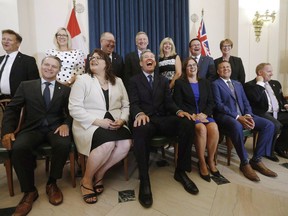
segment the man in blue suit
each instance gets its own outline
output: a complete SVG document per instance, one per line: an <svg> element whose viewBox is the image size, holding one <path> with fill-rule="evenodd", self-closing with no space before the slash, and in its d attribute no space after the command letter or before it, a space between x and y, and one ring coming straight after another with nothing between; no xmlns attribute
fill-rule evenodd
<svg viewBox="0 0 288 216"><path fill-rule="evenodd" d="M192 57L197 61L199 70L198 75L200 78L207 79L211 81L214 81L216 78L216 70L215 66L214 61L210 56L202 56L201 53L202 48L201 47L201 43L199 39L197 38L193 38L189 43L189 50L191 54Z"/></svg>
<svg viewBox="0 0 288 216"><path fill-rule="evenodd" d="M230 62L224 61L218 65L217 71L219 78L212 83L212 89L214 94L215 106L215 110L214 117L220 128L226 131L231 139L241 162L240 165L240 169L245 177L253 181L260 181L260 179L257 175L254 170L258 171L262 174L271 177L275 177L278 175L266 167L261 160L261 156L270 155L274 129L274 125L268 120L255 115L253 113L243 88L240 82L234 80L230 80L231 72ZM257 141L257 145L253 155L252 159L248 160L248 155L244 145L243 129L255 130L259 133Z"/></svg>

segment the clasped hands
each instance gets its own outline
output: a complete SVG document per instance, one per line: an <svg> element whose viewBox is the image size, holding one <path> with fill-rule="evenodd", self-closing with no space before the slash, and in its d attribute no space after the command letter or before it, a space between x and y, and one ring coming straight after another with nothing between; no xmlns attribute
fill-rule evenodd
<svg viewBox="0 0 288 216"><path fill-rule="evenodd" d="M244 128L249 130L254 129L255 125L255 123L252 116L248 115L243 115L245 116L239 116L237 120L242 124L243 128Z"/></svg>
<svg viewBox="0 0 288 216"><path fill-rule="evenodd" d="M116 130L122 127L125 123L125 121L121 119L118 119L114 121L110 119L106 118L105 119L101 119L97 120L96 125L97 125L105 129L114 130Z"/></svg>

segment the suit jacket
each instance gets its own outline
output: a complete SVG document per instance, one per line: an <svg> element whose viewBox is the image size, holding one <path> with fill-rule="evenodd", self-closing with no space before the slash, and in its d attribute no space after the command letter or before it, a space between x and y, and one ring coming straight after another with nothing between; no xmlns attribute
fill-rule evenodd
<svg viewBox="0 0 288 216"><path fill-rule="evenodd" d="M34 130L40 127L45 119L47 119L49 128L52 130L54 130L62 124L67 124L70 128L72 121L72 119L68 111L68 100L70 92L70 88L61 84L56 81L53 96L51 101L47 109L44 100L42 93L41 86L41 78L36 80L26 81L21 83L10 103L7 106L4 115L3 120L2 135L14 132L18 125L21 110L25 105L24 119L19 133L23 133L25 132Z"/></svg>
<svg viewBox="0 0 288 216"><path fill-rule="evenodd" d="M245 72L243 64L241 58L233 56L230 56L229 61L229 62L231 66L231 74L230 79L239 81L242 85L245 83ZM223 58L221 57L214 60L216 71L218 66L222 61L223 63ZM218 78L218 75L217 76Z"/></svg>
<svg viewBox="0 0 288 216"><path fill-rule="evenodd" d="M124 79L124 83L126 87L127 85L128 83L129 85L129 79L133 76L142 72L141 66L140 65L140 61L137 49L135 52L128 53L125 57L125 62Z"/></svg>
<svg viewBox="0 0 288 216"><path fill-rule="evenodd" d="M268 111L268 100L267 96L265 92L265 88L261 86L256 84L256 78L252 80L246 83L245 83L244 87L247 97L248 98L251 105L254 113L258 115L262 115ZM279 106L279 110L283 109L286 110L284 106L287 102L284 97L283 94L281 84L276 80L270 80L269 83L277 99Z"/></svg>
<svg viewBox="0 0 288 216"><path fill-rule="evenodd" d="M173 100L169 87L169 81L164 77L159 75L155 70L154 75L153 90L150 86L146 77L143 72L132 77L130 80L128 93L130 101L130 110L131 116L134 120L136 116L139 112L143 112L150 117L153 116L165 116L169 114L175 115L179 109Z"/></svg>
<svg viewBox="0 0 288 216"><path fill-rule="evenodd" d="M114 52L112 52L112 70L114 74L118 77L120 77L122 80L124 77L124 65L123 60L121 56ZM88 53L87 58L85 66L85 71L87 72L89 68L90 60L89 62L90 53L89 55Z"/></svg>
<svg viewBox="0 0 288 216"><path fill-rule="evenodd" d="M191 114L195 113L196 115L197 111L197 105L199 111L207 115L207 116L211 116L213 114L214 102L214 101L210 85L211 85L209 81L204 79L199 79L198 83L199 87L199 92L200 96L198 104L196 104L194 92L193 91L188 80L180 79L179 79L175 81L175 85L173 95L174 100L179 107L181 109Z"/></svg>
<svg viewBox="0 0 288 216"><path fill-rule="evenodd" d="M216 78L216 70L213 59L211 57L207 56L203 56L201 55L199 60L198 63L199 70L198 75L200 78L207 79L211 81L214 81Z"/></svg>
<svg viewBox="0 0 288 216"><path fill-rule="evenodd" d="M19 85L22 81L32 80L35 79L39 79L39 73L35 58L32 57L21 53L22 52L18 52L11 68L10 76L9 81L10 79L10 86L11 96L15 96L14 95ZM0 65L3 60L5 56L1 56L0 59Z"/></svg>
<svg viewBox="0 0 288 216"><path fill-rule="evenodd" d="M219 78L212 83L212 91L214 96L215 106L215 111L214 113L215 117L223 115L228 115L236 119L237 115L236 99L234 97L231 91L225 82L220 78ZM252 110L241 83L237 81L233 80L231 80L232 83L234 87L237 100L239 107L241 111L242 115L249 114L253 116Z"/></svg>
<svg viewBox="0 0 288 216"><path fill-rule="evenodd" d="M91 147L93 135L98 126L93 125L94 119L103 119L107 111L106 106L106 102L103 91L98 80L98 79L93 78L88 74L84 74L81 76L77 76L76 81L73 85L71 91L69 102L69 107L70 113L73 118L73 124L72 128L73 132L74 140L78 150L82 154L89 155ZM109 111L115 120L118 119L123 119L128 123L129 113L129 102L127 93L123 83L120 78L116 78L115 86L108 82L109 106Z"/></svg>

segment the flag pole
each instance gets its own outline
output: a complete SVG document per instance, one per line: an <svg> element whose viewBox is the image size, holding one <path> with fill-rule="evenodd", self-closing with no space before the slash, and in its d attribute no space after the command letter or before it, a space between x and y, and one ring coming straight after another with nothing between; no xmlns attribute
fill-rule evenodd
<svg viewBox="0 0 288 216"><path fill-rule="evenodd" d="M202 20L204 16L204 9L202 7L201 16Z"/></svg>
<svg viewBox="0 0 288 216"><path fill-rule="evenodd" d="M75 9L76 1L77 0L73 0L73 9Z"/></svg>

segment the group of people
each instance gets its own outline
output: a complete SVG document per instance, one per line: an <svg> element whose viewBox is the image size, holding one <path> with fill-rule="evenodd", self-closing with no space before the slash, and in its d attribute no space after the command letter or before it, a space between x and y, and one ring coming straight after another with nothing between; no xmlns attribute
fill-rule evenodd
<svg viewBox="0 0 288 216"><path fill-rule="evenodd" d="M245 73L241 59L230 55L233 44L229 39L222 40L219 46L224 56L214 61L210 56L201 56L201 43L196 37L189 42L190 57L181 62L172 39L168 37L163 39L160 45L159 61L153 52L146 47L150 44L146 32L138 32L135 39L137 50L126 55L124 64L122 57L114 52L115 39L112 33L104 32L100 38L101 49L96 49L87 56L86 65L84 65L84 52L71 49L71 37L66 28L59 28L54 37L54 41L57 48L48 50L41 63L40 70L41 78L34 58L21 54L18 50L22 40L19 34L11 30L2 30L2 46L6 52L5 56L0 57L0 99L11 98L11 102L7 105L2 124L2 145L8 149L13 149L12 160L24 196L17 206L14 215L27 215L38 195L34 180L35 157L32 150L46 141L52 146L51 171L45 188L51 204L58 205L63 202L63 195L57 184L57 179L61 178L63 167L69 152L72 135L78 152L87 156L86 170L80 185L83 200L89 204L96 203L100 194L104 191L104 175L108 169L126 157L132 145L138 166L140 183L138 196L140 204L148 209L153 203L149 172L150 142L154 135L178 136L179 150L174 175L174 179L180 183L188 193L197 194L199 190L193 181L188 177L187 172L191 172L191 147L195 144L198 160L199 175L207 182L211 181L210 175L222 177L215 164L215 158L219 137L218 127L226 131L233 143L240 160L240 169L245 177L253 181L261 181L255 170L269 177L277 177L276 173L266 167L260 159L264 156L276 161L274 150L281 156L287 158L287 113L288 105L283 96L280 83L271 79L273 72L270 64L264 63L257 66L256 70L257 78L245 84ZM250 161L244 145L243 129L258 131L257 146ZM19 133L15 134L21 110L24 110L22 126ZM207 148L207 158L205 154Z"/></svg>

